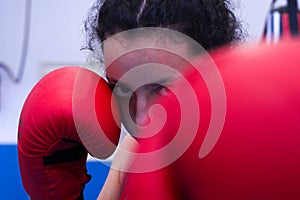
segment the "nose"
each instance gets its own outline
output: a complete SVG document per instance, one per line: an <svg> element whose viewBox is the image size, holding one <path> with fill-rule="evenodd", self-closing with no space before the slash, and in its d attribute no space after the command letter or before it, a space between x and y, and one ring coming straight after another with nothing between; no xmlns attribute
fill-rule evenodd
<svg viewBox="0 0 300 200"><path fill-rule="evenodd" d="M133 96L131 102L130 101L131 112L133 119L138 126L143 126L141 127L148 125L150 122L149 112L151 97L144 88L140 88L135 91Z"/></svg>

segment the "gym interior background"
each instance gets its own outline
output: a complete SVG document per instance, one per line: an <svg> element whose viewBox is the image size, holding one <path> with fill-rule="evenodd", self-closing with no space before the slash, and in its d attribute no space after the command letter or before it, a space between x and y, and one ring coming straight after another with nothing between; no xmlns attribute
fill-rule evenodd
<svg viewBox="0 0 300 200"><path fill-rule="evenodd" d="M0 67L0 156L1 160L0 171L0 193L1 199L28 199L21 182L17 158L17 129L20 112L24 102L29 92L38 80L48 72L58 67L69 65L81 65L87 56L86 52L80 51L83 43L83 23L87 15L88 9L95 0L62 0L58 1L48 0L39 1L35 0L0 0L0 63L7 68ZM232 2L236 3L234 10L242 22L247 34L246 42L250 45L259 42L262 37L267 15L270 8L271 0L241 0ZM88 171L93 177L86 187L85 194L86 199L96 199L107 174L109 161L101 161L90 158L88 160Z"/></svg>

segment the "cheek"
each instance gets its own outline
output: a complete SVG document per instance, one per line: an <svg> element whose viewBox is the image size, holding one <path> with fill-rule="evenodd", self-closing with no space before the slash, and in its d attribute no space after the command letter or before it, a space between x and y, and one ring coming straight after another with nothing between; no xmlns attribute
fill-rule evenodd
<svg viewBox="0 0 300 200"><path fill-rule="evenodd" d="M130 100L127 98L119 98L118 100L123 122L126 121L130 121L128 120L134 119L136 111L136 109L133 102L135 101L131 100L134 98L131 98ZM132 119L129 119L130 118Z"/></svg>
<svg viewBox="0 0 300 200"><path fill-rule="evenodd" d="M135 123L133 119L135 119L136 107L129 103L129 100L126 100L122 99L124 100L119 100L119 105L121 116L121 121L124 126L130 135L134 136L136 132L136 128Z"/></svg>

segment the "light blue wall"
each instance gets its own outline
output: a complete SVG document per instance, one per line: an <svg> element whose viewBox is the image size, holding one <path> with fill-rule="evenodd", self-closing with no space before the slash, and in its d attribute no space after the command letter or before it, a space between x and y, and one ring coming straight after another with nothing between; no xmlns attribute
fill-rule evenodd
<svg viewBox="0 0 300 200"><path fill-rule="evenodd" d="M7 73L0 68L0 76L1 80L0 87L1 94L0 127L0 132L1 136L0 143L16 143L17 138L16 135L19 114L25 99L27 95L33 86L47 71L49 66L58 66L78 64L82 64L86 55L80 49L83 43L82 31L83 23L89 8L92 4L93 0L79 0L75 1L69 0L62 0L58 1L46 0L41 1L35 0L31 0L30 37L29 36L27 58L25 68L25 73L21 83L15 84L8 78ZM0 0L0 61L6 63L16 76L19 67L24 29L25 4L28 0Z"/></svg>
<svg viewBox="0 0 300 200"><path fill-rule="evenodd" d="M14 84L8 77L4 70L0 69L0 138L0 156L1 160L0 171L0 199L29 199L23 188L20 177L17 159L17 128L20 112L25 99L33 86L46 72L49 66L80 64L84 61L86 55L80 51L82 43L82 27L89 8L93 2L92 0L61 0L57 1L49 0L32 0L30 24L30 34L25 72L22 82L18 84ZM26 0L0 0L0 61L6 63L16 76L19 67L24 29L24 18L25 14ZM87 185L85 191L85 195L86 199L96 199L97 196L107 175L108 167L96 161L88 162L87 167L89 172L93 178Z"/></svg>

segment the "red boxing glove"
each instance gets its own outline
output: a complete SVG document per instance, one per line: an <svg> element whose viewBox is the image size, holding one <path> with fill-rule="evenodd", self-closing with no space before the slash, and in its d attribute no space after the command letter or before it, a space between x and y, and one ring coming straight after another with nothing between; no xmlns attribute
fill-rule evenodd
<svg viewBox="0 0 300 200"><path fill-rule="evenodd" d="M156 199L206 199L210 200L221 199L300 199L300 115L300 61L299 57L300 41L287 42L283 41L276 45L262 45L234 50L213 55L213 59L217 67L223 82L226 95L226 106L224 122L219 137L215 134L209 141L205 139L213 119L212 110L219 104L213 104L212 94L208 90L208 86L204 79L211 75L209 70L202 74L196 70L188 74L186 78L191 84L197 96L199 102L197 106L201 113L197 134L189 148L185 151L181 157L166 167L149 172L139 173L128 173L122 196L122 198L131 197L130 199L152 199L153 195L157 195ZM159 134L161 138L156 138L154 146L162 147L166 146L165 135L174 137L181 132L171 127L162 129ZM147 162L138 156L132 167L134 170L137 165L150 165L154 162L165 162L173 155L171 150ZM169 110L179 109L178 104L166 103L174 101L172 95L170 99L163 100L162 103L169 117ZM212 149L200 154L200 149L208 143L214 144ZM166 121L166 126L170 126L173 120L180 118L180 112L176 118L173 114ZM154 149L145 145L141 145L141 153ZM197 59L198 66L203 66L203 59ZM175 152L182 147L176 144L172 151ZM185 131L186 137L190 137L190 132ZM153 144L153 138L149 138L149 143ZM199 123L193 119L189 120L194 123Z"/></svg>
<svg viewBox="0 0 300 200"><path fill-rule="evenodd" d="M97 158L104 159L111 155L114 151L118 142L120 133L120 119L117 104L111 90L107 84L100 76L93 72L84 68L76 67L64 67L49 73L36 84L25 101L20 118L18 140L18 155L22 180L24 187L31 199L82 199L84 186L88 182L90 177L86 173L86 160L88 152Z"/></svg>

